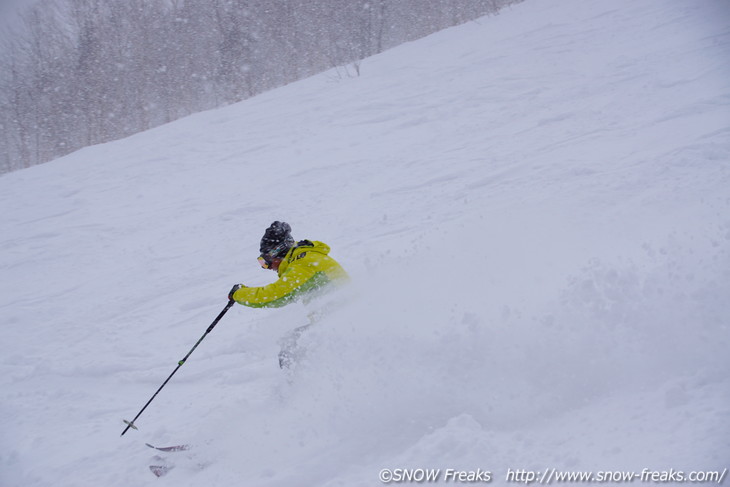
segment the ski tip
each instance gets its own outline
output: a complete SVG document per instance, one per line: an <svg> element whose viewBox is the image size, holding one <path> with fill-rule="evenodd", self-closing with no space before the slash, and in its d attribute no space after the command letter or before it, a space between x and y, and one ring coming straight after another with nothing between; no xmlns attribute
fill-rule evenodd
<svg viewBox="0 0 730 487"><path fill-rule="evenodd" d="M166 452L170 452L185 451L190 449L190 445L185 444L177 445L162 447L155 446L146 442L145 445L148 447L160 451Z"/></svg>

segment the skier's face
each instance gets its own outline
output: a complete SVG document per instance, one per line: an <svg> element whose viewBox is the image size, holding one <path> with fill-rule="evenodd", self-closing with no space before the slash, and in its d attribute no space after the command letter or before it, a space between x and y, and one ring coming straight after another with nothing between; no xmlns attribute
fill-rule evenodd
<svg viewBox="0 0 730 487"><path fill-rule="evenodd" d="M278 272L279 267L283 259L279 258L273 258L270 267L270 269L276 272Z"/></svg>

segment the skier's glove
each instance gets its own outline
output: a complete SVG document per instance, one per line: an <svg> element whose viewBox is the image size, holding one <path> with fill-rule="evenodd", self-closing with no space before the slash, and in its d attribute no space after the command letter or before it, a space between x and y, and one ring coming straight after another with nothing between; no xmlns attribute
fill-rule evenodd
<svg viewBox="0 0 730 487"><path fill-rule="evenodd" d="M234 293L240 289L247 287L242 284L235 284L229 293L228 296L229 301L232 301Z"/></svg>

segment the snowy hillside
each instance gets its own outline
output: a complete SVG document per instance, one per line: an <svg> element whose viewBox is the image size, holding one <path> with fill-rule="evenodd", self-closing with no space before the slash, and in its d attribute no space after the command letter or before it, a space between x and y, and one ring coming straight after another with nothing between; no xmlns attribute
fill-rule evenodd
<svg viewBox="0 0 730 487"><path fill-rule="evenodd" d="M493 17L442 32L362 62L360 78L329 72L223 109L200 114L118 142L87 148L56 161L0 177L0 260L0 486L375 486L383 469L443 469L438 484L449 484L443 470L490 471L491 484L505 484L511 471L722 471L730 466L730 50L730 6L725 0L529 1ZM277 339L307 321L301 304L273 311L233 307L138 420L139 431L119 434L225 305L232 283L265 284L274 277L257 266L259 238L272 220L288 220L296 237L323 240L353 277L348 303L304 336L308 359L289 376L276 365ZM191 444L189 452L156 453L143 445ZM147 466L163 462L175 466L165 477L154 478Z"/></svg>

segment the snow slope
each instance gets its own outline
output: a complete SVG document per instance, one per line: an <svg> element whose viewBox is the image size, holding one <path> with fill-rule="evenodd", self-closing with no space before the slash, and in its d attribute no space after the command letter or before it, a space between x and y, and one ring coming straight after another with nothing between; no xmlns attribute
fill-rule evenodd
<svg viewBox="0 0 730 487"><path fill-rule="evenodd" d="M721 470L730 466L730 304L730 8L727 2L565 0L561 2L526 2L493 17L448 30L363 61L360 78L332 71L220 110L199 114L117 142L90 147L53 162L1 177L0 296L0 486L126 486L130 485L377 486L379 470L411 467L491 471L493 484L504 484L510 470ZM277 339L306 320L302 305L272 311L233 307L136 423L141 428L120 438L123 418L131 419L223 308L230 285L270 283L272 275L256 267L258 242L264 228L276 218L291 222L296 237L324 240L354 278L348 302L305 336L308 359L289 376L276 367ZM191 451L160 455L176 467L158 480L146 468L157 460L145 444L192 443Z"/></svg>

